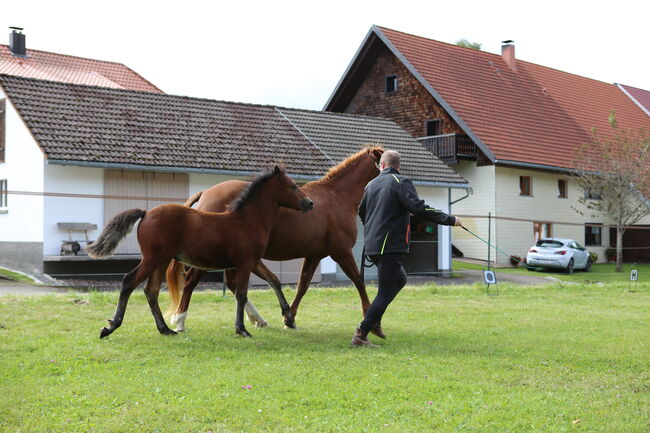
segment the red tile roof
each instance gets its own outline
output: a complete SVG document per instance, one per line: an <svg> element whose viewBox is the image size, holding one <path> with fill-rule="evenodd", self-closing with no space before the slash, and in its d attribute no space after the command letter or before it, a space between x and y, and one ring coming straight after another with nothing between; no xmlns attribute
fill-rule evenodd
<svg viewBox="0 0 650 433"><path fill-rule="evenodd" d="M91 85L159 93L163 93L160 89L129 68L119 63L83 58L42 51L27 49L27 57L18 57L13 55L7 45L0 44L0 73L24 77L79 84Z"/></svg>
<svg viewBox="0 0 650 433"><path fill-rule="evenodd" d="M618 84L619 88L625 92L638 105L650 116L650 91L645 90L629 86Z"/></svg>
<svg viewBox="0 0 650 433"><path fill-rule="evenodd" d="M650 118L614 85L519 60L516 61L516 71L511 69L500 55L465 48L374 26L373 30L405 64L432 88L466 125L471 136L477 137L493 155L497 163L511 161L566 168L572 168L571 160L577 147L590 140L594 126L603 136L611 130L608 120L611 109L615 110L619 127L650 128Z"/></svg>

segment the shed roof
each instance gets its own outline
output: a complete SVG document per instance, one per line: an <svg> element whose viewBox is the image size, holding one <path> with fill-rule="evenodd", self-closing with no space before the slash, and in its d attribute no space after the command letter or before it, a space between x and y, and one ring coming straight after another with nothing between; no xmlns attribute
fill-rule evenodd
<svg viewBox="0 0 650 433"><path fill-rule="evenodd" d="M157 87L129 68L119 63L91 59L43 51L28 49L26 57L15 56L11 52L9 46L0 44L0 73L25 77L80 84L162 93Z"/></svg>
<svg viewBox="0 0 650 433"><path fill-rule="evenodd" d="M466 181L438 159L429 153L414 139L391 120L323 112L230 102L40 80L0 74L0 84L37 141L48 161L84 165L109 164L155 168L167 167L185 171L257 172L267 167L271 162L282 160L291 174L319 178L330 168L367 144L377 144L400 151L404 159L403 171L415 181L443 186L466 185Z"/></svg>

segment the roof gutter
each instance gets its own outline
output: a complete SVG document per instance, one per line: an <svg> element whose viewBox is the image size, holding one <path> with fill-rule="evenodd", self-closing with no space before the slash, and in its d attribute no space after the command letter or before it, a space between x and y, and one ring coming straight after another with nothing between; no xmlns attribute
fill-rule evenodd
<svg viewBox="0 0 650 433"><path fill-rule="evenodd" d="M494 163L496 165L504 165L535 169L545 170L565 173L570 174L576 174L576 170L572 169L554 166L539 164L523 162L507 160L495 160Z"/></svg>
<svg viewBox="0 0 650 433"><path fill-rule="evenodd" d="M422 186L426 186L446 188L471 189L470 188L469 184L457 183L451 183L430 181L426 181L412 180L414 185Z"/></svg>
<svg viewBox="0 0 650 433"><path fill-rule="evenodd" d="M195 173L221 175L240 176L254 176L259 174L259 171L234 170L214 169L187 167L153 166L136 164L99 162L87 161L63 160L55 160L47 159L45 163L55 165L70 165L74 166L130 170L168 172L183 173ZM289 176L295 179L308 180L318 180L323 176L313 175L295 174L287 172Z"/></svg>
<svg viewBox="0 0 650 433"><path fill-rule="evenodd" d="M47 159L45 163L55 165L69 165L73 166L130 170L168 172L183 173L194 173L235 176L254 176L259 174L259 171L212 169L188 167L154 166L135 164L115 163L88 161L64 160L57 160ZM469 188L469 184L414 180L413 184L424 186L465 189ZM289 176L295 179L312 181L321 179L323 175L315 175L295 174L288 172Z"/></svg>

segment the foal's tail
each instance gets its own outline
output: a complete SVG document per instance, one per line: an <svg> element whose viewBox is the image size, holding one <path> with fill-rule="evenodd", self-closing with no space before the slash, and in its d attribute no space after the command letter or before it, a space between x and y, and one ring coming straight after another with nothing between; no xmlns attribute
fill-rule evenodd
<svg viewBox="0 0 650 433"><path fill-rule="evenodd" d="M185 284L185 278L184 265L176 260L172 260L168 267L166 272L167 286L170 297L170 305L167 314L171 315L176 312L180 304L182 289Z"/></svg>
<svg viewBox="0 0 650 433"><path fill-rule="evenodd" d="M104 258L110 256L117 247L119 243L131 230L133 226L137 221L145 216L146 211L142 209L129 209L118 214L110 220L104 228L97 240L87 246L86 250L91 258Z"/></svg>

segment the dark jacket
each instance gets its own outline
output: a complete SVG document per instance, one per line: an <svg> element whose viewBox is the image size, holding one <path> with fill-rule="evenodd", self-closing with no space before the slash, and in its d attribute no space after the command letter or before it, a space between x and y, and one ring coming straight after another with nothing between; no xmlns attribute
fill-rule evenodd
<svg viewBox="0 0 650 433"><path fill-rule="evenodd" d="M410 217L411 213L425 220L444 225L454 225L456 219L439 210L428 207L423 200L418 197L417 192L411 180L404 176L400 175L397 169L389 167L382 171L377 177L367 184L359 208L359 215L364 226L364 237L365 255L372 256L388 253L404 253L409 251L410 231Z"/></svg>

